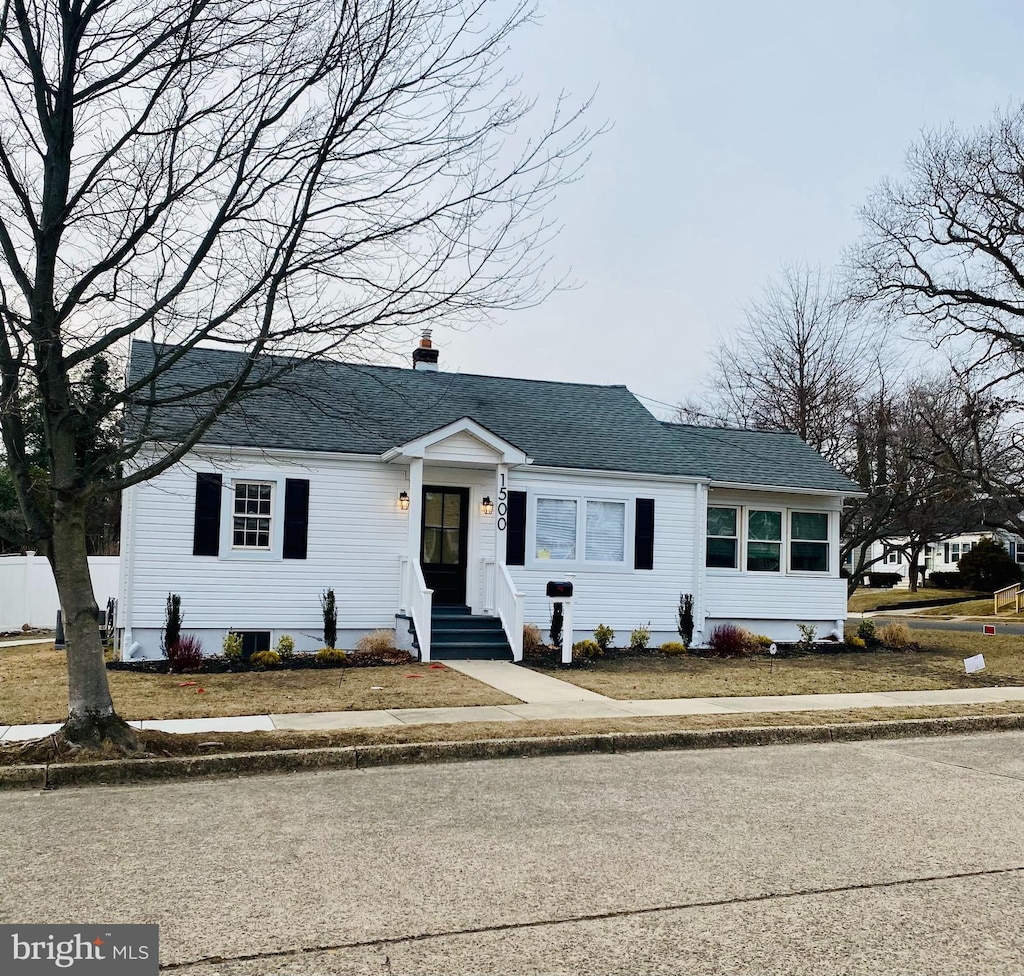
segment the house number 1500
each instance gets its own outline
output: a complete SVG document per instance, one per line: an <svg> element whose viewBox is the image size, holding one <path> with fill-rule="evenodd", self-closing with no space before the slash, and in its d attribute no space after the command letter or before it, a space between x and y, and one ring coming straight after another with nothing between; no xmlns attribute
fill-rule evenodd
<svg viewBox="0 0 1024 976"><path fill-rule="evenodd" d="M508 508L507 503L508 493L505 481L505 475L503 472L500 476L501 481L498 493L497 512L497 528L499 532L505 531L507 524L507 516Z"/></svg>

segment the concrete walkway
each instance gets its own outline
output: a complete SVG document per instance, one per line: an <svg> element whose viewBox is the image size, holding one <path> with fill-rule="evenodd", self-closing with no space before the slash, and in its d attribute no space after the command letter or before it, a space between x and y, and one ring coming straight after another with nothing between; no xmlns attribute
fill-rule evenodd
<svg viewBox="0 0 1024 976"><path fill-rule="evenodd" d="M706 714L740 714L929 705L951 705L1024 701L1024 687L1003 687L874 693L667 699L616 700L507 662L445 662L449 667L522 700L522 704L308 713L271 714L214 718L132 721L132 727L184 734L288 730L303 731L366 728L422 724L604 718L625 719L647 716L676 716ZM60 723L42 725L0 726L0 743L38 739L58 731Z"/></svg>

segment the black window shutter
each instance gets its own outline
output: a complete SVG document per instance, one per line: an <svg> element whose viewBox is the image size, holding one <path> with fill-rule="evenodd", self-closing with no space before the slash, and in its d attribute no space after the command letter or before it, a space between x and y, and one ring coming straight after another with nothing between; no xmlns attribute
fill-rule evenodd
<svg viewBox="0 0 1024 976"><path fill-rule="evenodd" d="M636 498L634 565L635 569L652 570L654 566L654 519L655 503L654 499L648 499Z"/></svg>
<svg viewBox="0 0 1024 976"><path fill-rule="evenodd" d="M215 556L219 555L222 476L218 473L196 473L196 488L193 555Z"/></svg>
<svg viewBox="0 0 1024 976"><path fill-rule="evenodd" d="M283 545L283 559L307 559L308 512L309 494L309 481L304 479L287 479L285 493Z"/></svg>
<svg viewBox="0 0 1024 976"><path fill-rule="evenodd" d="M508 515L506 537L506 565L525 565L526 539L526 509L527 493L523 491L510 491L508 501Z"/></svg>

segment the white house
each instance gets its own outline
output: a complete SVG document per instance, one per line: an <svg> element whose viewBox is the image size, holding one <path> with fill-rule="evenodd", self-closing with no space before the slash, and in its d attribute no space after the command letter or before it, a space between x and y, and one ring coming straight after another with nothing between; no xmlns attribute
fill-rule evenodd
<svg viewBox="0 0 1024 976"><path fill-rule="evenodd" d="M575 631L580 638L604 622L624 640L633 628L648 624L654 643L675 639L680 594L694 596L695 642L705 641L717 623L731 621L779 640L797 639L799 624L814 624L821 636L842 630L847 590L839 574L840 505L858 489L794 435L661 424L626 388L447 373L437 369L438 351L424 337L409 369L294 360L284 380L227 413L204 434L199 446L166 472L127 491L123 505L120 616L124 647L138 656L159 657L167 593L180 594L184 630L200 637L207 653L219 653L227 631L241 631L249 649L271 645L288 632L301 652L324 644L320 595L330 587L337 597L339 647L351 647L362 634L379 627L414 633L421 657L522 656L522 623L550 627L549 580L573 582ZM195 421L186 394L236 377L245 354L199 347L184 353L153 390L137 396L128 418L132 430L146 417L146 438L165 444ZM135 342L128 379L149 368L155 358L182 350Z"/></svg>

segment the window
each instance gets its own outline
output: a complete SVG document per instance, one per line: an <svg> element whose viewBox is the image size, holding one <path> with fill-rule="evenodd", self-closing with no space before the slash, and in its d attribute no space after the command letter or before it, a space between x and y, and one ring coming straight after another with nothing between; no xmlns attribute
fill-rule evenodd
<svg viewBox="0 0 1024 976"><path fill-rule="evenodd" d="M576 560L577 502L573 499L538 498L536 513L536 559L567 560Z"/></svg>
<svg viewBox="0 0 1024 976"><path fill-rule="evenodd" d="M1024 544L1020 543L1011 543L1010 544L1015 559L1017 563L1024 563Z"/></svg>
<svg viewBox="0 0 1024 976"><path fill-rule="evenodd" d="M950 547L951 552L950 553L951 557L950 561L955 563L959 561L961 548L959 543L952 543Z"/></svg>
<svg viewBox="0 0 1024 976"><path fill-rule="evenodd" d="M624 562L626 521L626 507L624 502L595 501L589 500L586 503L585 560L590 561L619 563Z"/></svg>
<svg viewBox="0 0 1024 976"><path fill-rule="evenodd" d="M727 568L734 569L738 567L737 558L738 539L737 526L737 508L708 507L707 515L706 567Z"/></svg>
<svg viewBox="0 0 1024 976"><path fill-rule="evenodd" d="M828 572L828 513L790 512L791 539L790 544L790 570L802 572Z"/></svg>
<svg viewBox="0 0 1024 976"><path fill-rule="evenodd" d="M747 570L759 572L781 572L782 513L778 511L749 510L747 514Z"/></svg>
<svg viewBox="0 0 1024 976"><path fill-rule="evenodd" d="M273 484L264 482L236 482L234 486L234 498L232 532L232 548L239 549L269 550L271 546L271 521Z"/></svg>
<svg viewBox="0 0 1024 976"><path fill-rule="evenodd" d="M899 552L896 550L888 550L886 554L886 559L885 561L889 564L897 564L899 561Z"/></svg>

